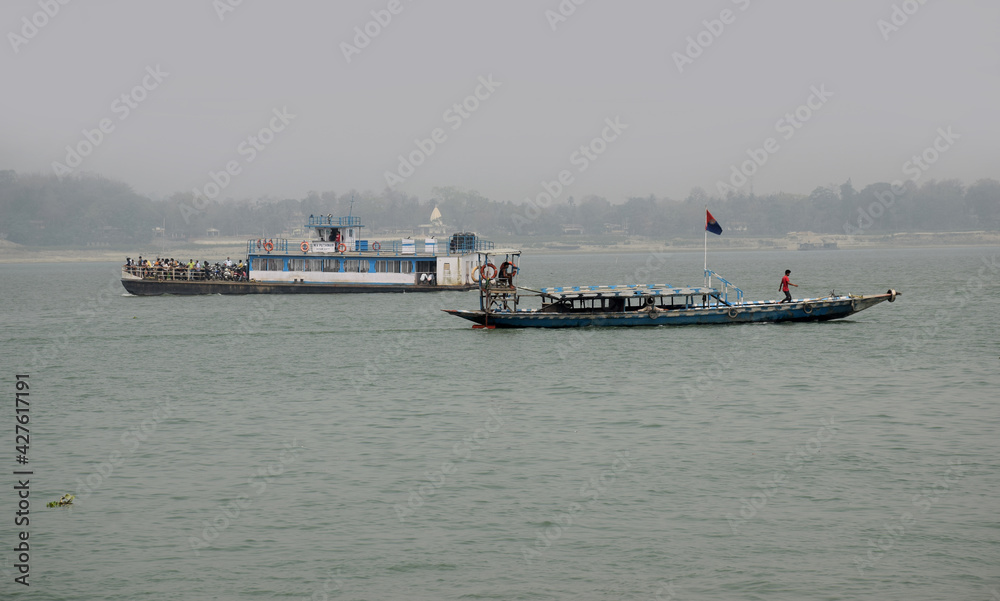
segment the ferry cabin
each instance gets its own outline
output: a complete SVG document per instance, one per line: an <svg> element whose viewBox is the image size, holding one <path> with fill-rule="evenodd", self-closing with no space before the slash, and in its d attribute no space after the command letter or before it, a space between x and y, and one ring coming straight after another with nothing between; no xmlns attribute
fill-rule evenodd
<svg viewBox="0 0 1000 601"><path fill-rule="evenodd" d="M251 280L264 283L319 284L349 284L398 286L404 285L442 287L474 285L473 274L480 264L476 251L492 247L492 243L479 240L472 234L456 234L440 247L435 238L426 238L418 248L418 241L405 239L382 243L362 239L362 225L359 217L310 216L307 226L315 230L315 239L299 241L285 239L249 240L247 253Z"/></svg>

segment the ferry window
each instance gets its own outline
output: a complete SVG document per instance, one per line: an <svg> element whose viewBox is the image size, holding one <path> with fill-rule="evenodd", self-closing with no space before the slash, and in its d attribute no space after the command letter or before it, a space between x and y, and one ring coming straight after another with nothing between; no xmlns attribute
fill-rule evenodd
<svg viewBox="0 0 1000 601"><path fill-rule="evenodd" d="M400 261L400 265L401 271L399 272L403 273L408 274L413 272L413 263L410 261Z"/></svg>
<svg viewBox="0 0 1000 601"><path fill-rule="evenodd" d="M420 273L431 273L436 272L436 261L417 261L417 271Z"/></svg>
<svg viewBox="0 0 1000 601"><path fill-rule="evenodd" d="M323 272L339 272L340 270L339 259L323 259Z"/></svg>
<svg viewBox="0 0 1000 601"><path fill-rule="evenodd" d="M382 273L400 273L400 261L376 260L376 271Z"/></svg>
<svg viewBox="0 0 1000 601"><path fill-rule="evenodd" d="M351 272L364 273L368 271L369 263L367 260L356 260L353 259L344 261L344 272Z"/></svg>
<svg viewBox="0 0 1000 601"><path fill-rule="evenodd" d="M323 259L307 259L307 271L315 271L317 272L322 271L323 263Z"/></svg>
<svg viewBox="0 0 1000 601"><path fill-rule="evenodd" d="M289 271L307 271L307 263L305 259L289 259Z"/></svg>
<svg viewBox="0 0 1000 601"><path fill-rule="evenodd" d="M257 271L280 271L284 268L280 259L262 258L254 258L251 269Z"/></svg>

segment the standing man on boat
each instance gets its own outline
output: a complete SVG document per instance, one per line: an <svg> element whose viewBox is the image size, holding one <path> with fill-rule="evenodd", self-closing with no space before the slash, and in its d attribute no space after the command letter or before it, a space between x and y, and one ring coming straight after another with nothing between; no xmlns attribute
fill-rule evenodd
<svg viewBox="0 0 1000 601"><path fill-rule="evenodd" d="M789 278L791 271L786 269L784 276L783 276L778 290L784 292L785 298L778 303L780 304L793 301L789 290L789 286L799 287L795 284L790 282L790 278Z"/></svg>

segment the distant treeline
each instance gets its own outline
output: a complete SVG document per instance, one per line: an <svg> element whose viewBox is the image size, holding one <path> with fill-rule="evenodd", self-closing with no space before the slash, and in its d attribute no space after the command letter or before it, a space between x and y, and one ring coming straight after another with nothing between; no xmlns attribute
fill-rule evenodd
<svg viewBox="0 0 1000 601"><path fill-rule="evenodd" d="M428 222L434 206L439 208L446 231L472 231L491 236L557 236L580 233L590 237L604 234L631 235L660 239L699 236L704 229L704 210L707 205L724 229L724 235L782 236L791 231L843 234L931 231L1000 230L1000 182L988 178L967 186L956 180L898 184L876 183L856 191L850 181L835 187L818 187L808 196L782 193L769 195L731 194L726 198L712 197L698 187L681 201L652 195L615 204L600 196L567 197L543 206L491 200L475 191L436 187L432 198L422 199L389 189L380 192L310 192L302 199L208 200L181 193L157 202L134 192L129 185L90 174L62 177L0 171L0 239L36 246L137 245L162 235L172 238L204 238L211 229L222 236L274 237L304 224L309 215L360 215L370 234L405 232Z"/></svg>

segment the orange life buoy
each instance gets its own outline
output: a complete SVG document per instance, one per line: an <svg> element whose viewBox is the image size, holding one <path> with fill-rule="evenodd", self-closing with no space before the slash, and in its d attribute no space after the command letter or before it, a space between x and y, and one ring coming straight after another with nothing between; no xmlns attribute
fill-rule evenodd
<svg viewBox="0 0 1000 601"><path fill-rule="evenodd" d="M379 242L374 242L372 245L372 249L375 251L379 251L381 248L381 246Z"/></svg>
<svg viewBox="0 0 1000 601"><path fill-rule="evenodd" d="M303 241L300 245L300 249L304 252L308 252L310 248L310 246L308 242L307 241Z"/></svg>
<svg viewBox="0 0 1000 601"><path fill-rule="evenodd" d="M346 252L347 248L345 244L344 243L340 243L338 247L338 252L342 252L340 253Z"/></svg>
<svg viewBox="0 0 1000 601"><path fill-rule="evenodd" d="M491 263L488 263L479 268L482 273L482 278L487 280L491 280L495 278L497 274L497 270L496 266ZM487 270L492 268L492 272L489 276Z"/></svg>
<svg viewBox="0 0 1000 601"><path fill-rule="evenodd" d="M474 282L480 282L480 273L481 267L476 265L471 266L472 271L471 272L472 278Z"/></svg>
<svg viewBox="0 0 1000 601"><path fill-rule="evenodd" d="M260 249L262 245L262 243L261 239L258 239L257 242L257 248Z"/></svg>
<svg viewBox="0 0 1000 601"><path fill-rule="evenodd" d="M263 247L266 252L270 252L273 250L274 246L272 242L271 241L267 241L263 243Z"/></svg>

